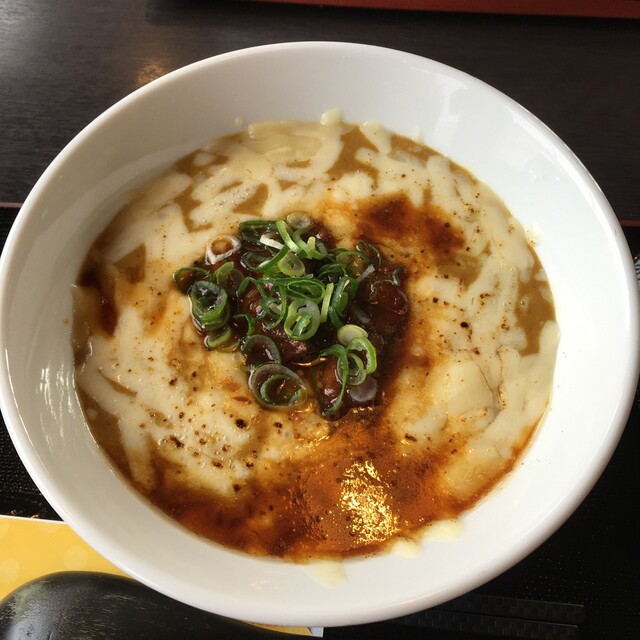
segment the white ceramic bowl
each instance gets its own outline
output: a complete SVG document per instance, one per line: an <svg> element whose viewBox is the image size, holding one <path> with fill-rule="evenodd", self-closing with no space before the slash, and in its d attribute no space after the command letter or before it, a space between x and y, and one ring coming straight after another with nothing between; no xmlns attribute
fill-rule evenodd
<svg viewBox="0 0 640 640"><path fill-rule="evenodd" d="M188 604L234 618L284 625L342 625L379 620L427 608L464 593L504 571L539 545L567 518L587 494L610 458L627 418L638 376L638 291L629 251L610 205L586 170L565 145L530 113L483 82L434 61L376 47L334 43L297 43L262 47L226 54L188 66L149 84L110 108L77 136L50 165L25 202L2 253L0 291L0 389L3 414L19 454L39 488L59 514L96 550L139 581ZM236 129L240 117L245 123L265 119L319 119L322 113L338 106L346 121L374 120L406 136L421 131L427 144L451 157L493 188L522 223L538 235L537 250L551 282L561 334L551 408L521 463L495 491L462 518L461 535L448 541L424 543L421 554L409 559L390 554L344 562L345 581L328 588L300 566L240 555L197 538L166 519L121 481L98 449L84 421L74 387L70 339L71 287L87 248L132 189L203 142Z"/></svg>

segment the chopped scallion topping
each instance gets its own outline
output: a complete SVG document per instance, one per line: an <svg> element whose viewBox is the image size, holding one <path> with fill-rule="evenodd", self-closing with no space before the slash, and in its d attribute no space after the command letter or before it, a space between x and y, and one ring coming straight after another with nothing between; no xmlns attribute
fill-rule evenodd
<svg viewBox="0 0 640 640"><path fill-rule="evenodd" d="M281 363L281 354L274 340L266 335L259 334L248 336L241 344L241 350L247 360L248 366L256 366L261 364L276 363Z"/></svg>
<svg viewBox="0 0 640 640"><path fill-rule="evenodd" d="M229 319L230 311L228 304L228 296L226 290L222 287L214 282L206 280L198 280L189 288L189 297L191 304L191 311L194 321L201 331L206 332L219 329L225 326Z"/></svg>
<svg viewBox="0 0 640 640"><path fill-rule="evenodd" d="M205 254L207 263L210 265L214 265L221 261L226 259L236 253L240 248L240 240L234 236L220 236L207 244Z"/></svg>
<svg viewBox="0 0 640 640"><path fill-rule="evenodd" d="M279 220L249 220L239 224L238 236L221 236L207 244L203 261L178 269L174 274L175 285L189 297L194 325L203 336L206 349L222 349L241 348L249 374L249 385L260 405L271 408L289 408L302 406L309 398L306 383L293 369L293 362L312 371L317 366L333 367L339 387L332 391L328 405L322 408L322 414L329 418L341 415L345 400L370 403L376 394L378 385L373 375L377 369L378 355L365 328L371 326L371 320L355 301L359 285L366 279L373 278L367 286L375 293L376 281L401 286L402 267L375 275L383 263L382 255L375 245L361 239L353 249L331 246L307 213L296 211Z"/></svg>
<svg viewBox="0 0 640 640"><path fill-rule="evenodd" d="M288 306L287 317L284 323L284 332L291 338L295 340L307 340L313 336L317 331L320 324L320 312L317 304L313 301L309 299L299 299L294 301Z"/></svg>
<svg viewBox="0 0 640 640"><path fill-rule="evenodd" d="M263 364L252 370L249 376L249 386L259 403L268 408L294 407L306 403L308 394L305 382L294 372L281 364Z"/></svg>
<svg viewBox="0 0 640 640"><path fill-rule="evenodd" d="M348 344L355 338L367 338L368 336L367 332L361 327L359 325L351 324L348 324L341 326L337 333L337 336L339 343L346 346Z"/></svg>

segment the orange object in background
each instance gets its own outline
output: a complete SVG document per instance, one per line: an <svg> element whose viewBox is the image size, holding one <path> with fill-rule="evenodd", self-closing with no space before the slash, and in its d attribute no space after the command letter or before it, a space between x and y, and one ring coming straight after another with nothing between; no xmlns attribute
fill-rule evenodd
<svg viewBox="0 0 640 640"><path fill-rule="evenodd" d="M97 553L62 522L6 516L0 516L0 600L23 584L47 574L62 571L95 571L121 575L125 574Z"/></svg>

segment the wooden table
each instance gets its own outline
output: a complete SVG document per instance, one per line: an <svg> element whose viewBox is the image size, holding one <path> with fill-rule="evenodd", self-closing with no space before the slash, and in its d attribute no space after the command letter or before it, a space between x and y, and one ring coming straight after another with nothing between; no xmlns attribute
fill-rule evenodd
<svg viewBox="0 0 640 640"><path fill-rule="evenodd" d="M174 0L92 2L85 0L0 0L0 226L0 241L4 240L18 209L10 203L21 203L44 169L73 136L110 105L147 82L187 63L235 49L282 41L321 40L353 41L401 49L446 63L486 81L532 111L568 144L596 179L621 220L634 253L640 252L640 22L633 19L432 12L321 6L311 4ZM640 582L637 507L640 502L638 472L640 402L637 398L630 421L611 463L585 502L559 531L521 563L478 590L477 594L576 604L583 606L584 619L577 624L584 638L640 638ZM4 428L0 426L0 513L57 518L30 480L19 461ZM411 628L381 624L368 628L343 630L344 637L410 637ZM576 261L589 258L567 237L567 251L575 252Z"/></svg>

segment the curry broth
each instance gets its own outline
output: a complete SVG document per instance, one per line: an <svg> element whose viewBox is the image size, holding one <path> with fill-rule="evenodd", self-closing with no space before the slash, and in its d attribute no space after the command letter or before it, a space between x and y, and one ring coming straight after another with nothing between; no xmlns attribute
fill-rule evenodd
<svg viewBox="0 0 640 640"><path fill-rule="evenodd" d="M160 331L180 312L171 290L172 262L163 265L143 243L113 261L108 254L131 223L141 219L139 199L124 208L91 248L78 282L79 298L74 322L80 395L94 436L129 480L158 507L192 531L236 550L302 561L318 557L339 558L382 550L399 537L418 538L429 522L454 517L472 506L509 472L530 438L548 402L555 351L553 301L540 261L522 239L523 232L499 202L469 175L425 146L397 135L339 124L339 136L305 126L296 134L279 122L274 135L299 135L302 151L295 149L279 164L268 155L287 154L259 128L254 140L245 132L226 137L179 161L168 175L184 176L187 186L141 216L177 216L186 236L230 231L230 220L274 215L268 208L275 191L300 190L296 203L331 230L339 242L351 247L360 238L377 245L387 260L405 267L411 316L403 336L388 353L377 375L381 395L375 406L353 409L335 422L321 419L313 402L301 412L259 409L233 367L240 369L238 357L206 353L184 307L166 354L168 374L153 381L156 393L171 396L180 386L185 408L176 403L140 412L142 390L131 376L124 375L126 346L114 348L125 308L143 306L147 332ZM267 148L254 167L277 166L271 180L251 182L244 198L228 205L222 226L214 216L203 223L203 189L228 169L230 158L266 141ZM500 440L500 415L519 397L500 376L509 370L524 378L535 375L537 411L522 418L516 432ZM484 227L491 221L482 216L490 204L504 227L503 243L517 235L518 267L517 280L504 283L491 263L500 250ZM120 397L132 393L136 402L126 410L145 419L129 425L114 400L103 401L101 377L122 386ZM305 177L322 149L332 144L340 149L322 171L323 189L312 194ZM244 181L230 178L225 185L210 188L218 202L235 198ZM211 412L191 413L189 394L211 393ZM453 185L451 210L439 194L439 171ZM478 407L464 405L465 384L482 400ZM491 453L478 460L478 438L486 434ZM437 160L436 174L425 177L426 167ZM108 355L101 364L89 361L103 350ZM398 189L389 187L390 174L397 175Z"/></svg>

